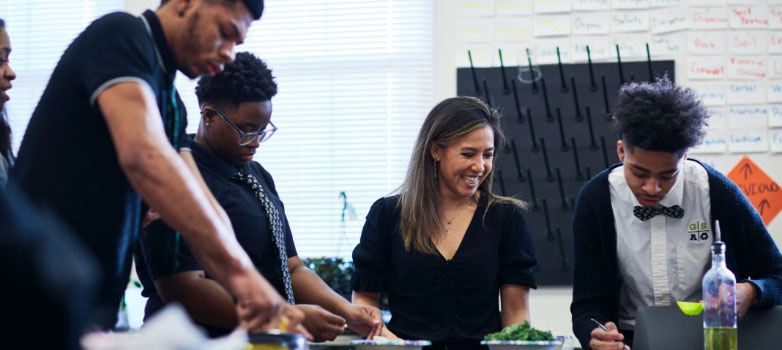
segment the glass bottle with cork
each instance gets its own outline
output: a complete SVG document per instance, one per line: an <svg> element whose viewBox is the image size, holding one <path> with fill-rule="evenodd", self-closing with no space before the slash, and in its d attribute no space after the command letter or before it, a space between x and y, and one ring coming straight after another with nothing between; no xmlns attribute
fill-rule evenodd
<svg viewBox="0 0 782 350"><path fill-rule="evenodd" d="M703 278L702 284L704 308L703 312L704 350L737 350L737 342L736 285L735 275L727 268L725 256L726 246L721 240L719 221L715 221L714 227L715 237L715 242L711 245L712 265Z"/></svg>

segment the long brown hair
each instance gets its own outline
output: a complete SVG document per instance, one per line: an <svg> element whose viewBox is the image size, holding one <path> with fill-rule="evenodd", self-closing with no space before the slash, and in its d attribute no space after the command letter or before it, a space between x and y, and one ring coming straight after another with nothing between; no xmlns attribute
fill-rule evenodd
<svg viewBox="0 0 782 350"><path fill-rule="evenodd" d="M12 147L12 134L9 121L8 122L7 112L4 104L2 108L0 108L0 153L9 163L13 164L14 158ZM5 30L5 22L0 18L0 32Z"/></svg>
<svg viewBox="0 0 782 350"><path fill-rule="evenodd" d="M472 97L452 97L441 102L433 108L424 121L418 136L409 165L405 180L399 190L401 194L397 205L401 208L400 231L407 251L414 249L422 253L436 254L436 248L432 239L432 234L442 229L442 219L438 210L441 199L439 181L435 176L435 163L430 151L430 145L435 144L444 147L475 130L488 126L492 128L494 135L494 154L492 165L496 164L496 159L505 142L501 124L501 115L498 110L488 107L482 100ZM493 171L490 171L478 189L487 199L487 203L484 218L490 206L495 203L511 203L523 208L527 205L518 199L499 196L492 193Z"/></svg>

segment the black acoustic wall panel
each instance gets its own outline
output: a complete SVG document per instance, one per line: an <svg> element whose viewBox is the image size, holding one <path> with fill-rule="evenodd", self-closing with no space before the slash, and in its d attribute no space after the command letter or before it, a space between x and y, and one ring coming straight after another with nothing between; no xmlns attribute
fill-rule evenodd
<svg viewBox="0 0 782 350"><path fill-rule="evenodd" d="M531 203L525 217L533 237L538 264L535 268L538 285L572 285L572 241L571 218L574 202L580 188L587 180L618 160L616 152L617 135L610 129L610 112L616 100L619 88L623 82L644 81L666 74L674 81L674 61L629 62L540 65L531 67L461 68L457 70L457 94L461 96L476 96L501 109L505 116L503 123L507 144L498 154L493 191L497 193L518 198Z"/></svg>

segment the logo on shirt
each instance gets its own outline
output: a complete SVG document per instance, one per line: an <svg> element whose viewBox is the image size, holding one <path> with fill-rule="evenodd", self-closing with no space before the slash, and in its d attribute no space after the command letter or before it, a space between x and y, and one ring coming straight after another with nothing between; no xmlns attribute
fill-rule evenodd
<svg viewBox="0 0 782 350"><path fill-rule="evenodd" d="M688 233L690 242L697 242L708 241L710 238L710 231L707 222L697 221L688 225Z"/></svg>

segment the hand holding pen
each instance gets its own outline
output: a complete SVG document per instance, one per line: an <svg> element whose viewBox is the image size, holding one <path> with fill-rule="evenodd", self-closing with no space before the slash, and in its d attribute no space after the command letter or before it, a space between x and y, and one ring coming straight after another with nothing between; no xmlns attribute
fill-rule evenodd
<svg viewBox="0 0 782 350"><path fill-rule="evenodd" d="M604 325L594 319L590 319L599 327L593 330L591 334L590 348L594 350L613 349L620 350L625 349L629 350L631 348L623 343L624 336L618 332L616 325L612 322L608 322Z"/></svg>

